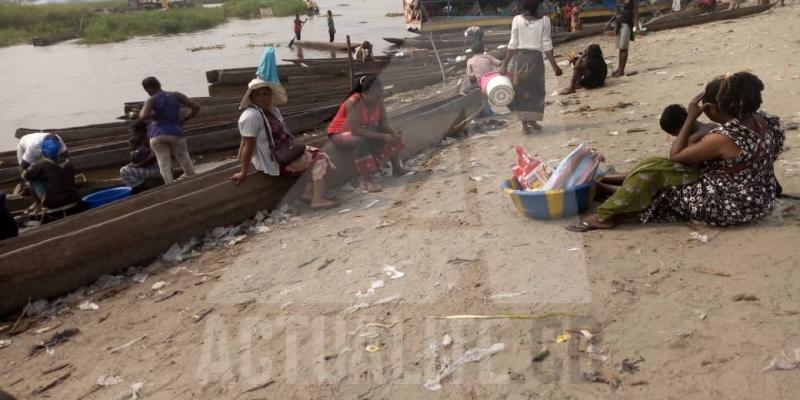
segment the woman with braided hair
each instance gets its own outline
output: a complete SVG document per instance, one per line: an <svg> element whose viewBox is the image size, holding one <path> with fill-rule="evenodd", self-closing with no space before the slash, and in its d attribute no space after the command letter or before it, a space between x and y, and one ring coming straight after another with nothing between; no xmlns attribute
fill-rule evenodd
<svg viewBox="0 0 800 400"><path fill-rule="evenodd" d="M700 178L692 183L668 187L659 191L645 209L637 215L642 222L672 222L694 220L717 226L740 225L757 221L771 212L779 189L774 172L774 164L781 153L785 136L778 118L759 110L762 103L763 82L756 76L748 72L741 72L716 78L707 84L704 92L692 99L687 108L688 116L670 150L670 161L699 168ZM703 112L709 119L721 125L693 144L688 143L696 121ZM613 219L600 220L593 214L581 222L579 231L611 228L616 224ZM621 190L627 190L624 183Z"/></svg>

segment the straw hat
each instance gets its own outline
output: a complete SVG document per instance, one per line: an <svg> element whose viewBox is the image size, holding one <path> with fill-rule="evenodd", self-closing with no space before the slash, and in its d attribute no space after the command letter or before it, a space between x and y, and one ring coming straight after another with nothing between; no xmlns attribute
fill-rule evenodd
<svg viewBox="0 0 800 400"><path fill-rule="evenodd" d="M239 110L244 110L252 104L250 97L252 91L266 87L270 88L272 92L272 104L275 106L286 104L288 100L288 97L286 91L283 86L276 82L266 81L259 78L255 78L249 82L247 90L240 103Z"/></svg>

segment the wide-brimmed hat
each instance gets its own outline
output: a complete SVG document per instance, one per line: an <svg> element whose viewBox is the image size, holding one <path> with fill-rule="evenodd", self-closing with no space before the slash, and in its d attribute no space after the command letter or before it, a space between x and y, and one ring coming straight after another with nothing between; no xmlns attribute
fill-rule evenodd
<svg viewBox="0 0 800 400"><path fill-rule="evenodd" d="M259 78L255 78L248 83L248 88L241 101L239 109L243 110L252 105L250 98L252 91L266 87L270 88L272 92L272 104L276 106L286 104L288 100L288 96L284 87L278 83L269 81L266 81Z"/></svg>

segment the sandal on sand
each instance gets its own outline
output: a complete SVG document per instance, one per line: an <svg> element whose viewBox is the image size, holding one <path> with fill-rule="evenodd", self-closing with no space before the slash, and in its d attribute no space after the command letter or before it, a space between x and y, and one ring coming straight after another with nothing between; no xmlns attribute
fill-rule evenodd
<svg viewBox="0 0 800 400"><path fill-rule="evenodd" d="M604 229L608 229L608 228L597 226L590 223L586 221L581 221L577 224L569 224L565 226L565 230L572 232L583 233L588 232L594 230Z"/></svg>

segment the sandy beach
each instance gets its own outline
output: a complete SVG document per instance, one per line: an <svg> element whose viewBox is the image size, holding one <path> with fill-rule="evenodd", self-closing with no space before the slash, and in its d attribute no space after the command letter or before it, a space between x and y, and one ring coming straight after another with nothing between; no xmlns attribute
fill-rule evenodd
<svg viewBox="0 0 800 400"><path fill-rule="evenodd" d="M500 187L515 162L514 146L520 145L543 160L555 163L582 141L603 153L606 164L624 172L646 157L668 154L671 138L659 130L658 117L667 103L688 103L713 76L748 69L765 81L763 110L781 117L784 124L800 122L800 6L795 4L757 16L650 34L633 41L626 77L608 80L605 87L568 96L549 96L542 133L523 137L519 120L509 113L478 121L466 139L451 139L408 162L415 175L381 180L384 192L339 191L340 207L322 212L301 208L284 217L277 214L257 232L177 264L158 261L130 270L118 286L76 296L49 315L18 321L25 329L0 350L0 387L23 399L484 399L789 399L800 390L800 369L762 372L775 357L787 368L800 363L800 285L797 204L783 200L772 216L755 225L728 229L689 224L626 224L614 230L579 234L566 231L564 225L575 220L533 221L519 214ZM800 130L786 130L786 148L775 169L786 193L800 194ZM598 42L612 64L617 60L611 36L585 39L556 49L560 62L568 52ZM66 342L29 357L30 347L72 327L81 330ZM567 85L569 67L559 79L547 68L547 93ZM96 303L97 309L80 310L80 302ZM692 231L708 237L707 243L692 239ZM131 281L135 273L148 275L142 283Z"/></svg>

